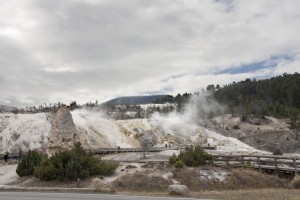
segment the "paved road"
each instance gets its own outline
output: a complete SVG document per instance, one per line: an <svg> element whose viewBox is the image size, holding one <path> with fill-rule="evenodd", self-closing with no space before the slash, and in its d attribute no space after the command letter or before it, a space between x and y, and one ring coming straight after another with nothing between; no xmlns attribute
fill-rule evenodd
<svg viewBox="0 0 300 200"><path fill-rule="evenodd" d="M151 200L174 200L172 199L181 200L195 200L197 199L187 198L164 197L156 197L134 196L113 195L105 194L93 194L71 193L55 193L33 192L0 192L0 200L53 200L99 200Z"/></svg>

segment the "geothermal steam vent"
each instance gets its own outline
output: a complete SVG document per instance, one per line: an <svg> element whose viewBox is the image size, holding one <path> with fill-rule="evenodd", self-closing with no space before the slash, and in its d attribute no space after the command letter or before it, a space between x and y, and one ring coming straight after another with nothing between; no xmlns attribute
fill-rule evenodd
<svg viewBox="0 0 300 200"><path fill-rule="evenodd" d="M50 156L61 150L68 149L72 148L74 146L75 138L77 135L77 133L75 125L73 122L72 116L68 108L62 107L57 113L53 121L48 140L48 155Z"/></svg>

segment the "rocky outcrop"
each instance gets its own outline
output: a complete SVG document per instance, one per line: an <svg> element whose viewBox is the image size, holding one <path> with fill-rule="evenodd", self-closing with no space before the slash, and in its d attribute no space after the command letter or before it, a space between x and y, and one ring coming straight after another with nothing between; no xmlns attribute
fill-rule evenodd
<svg viewBox="0 0 300 200"><path fill-rule="evenodd" d="M75 125L73 122L72 116L68 108L62 107L57 113L52 123L52 126L49 134L48 141L48 156L51 156L56 153L56 152L74 147L74 143L76 142L77 137L77 133Z"/></svg>
<svg viewBox="0 0 300 200"><path fill-rule="evenodd" d="M142 137L139 138L140 144L141 142L142 147L146 148L150 148L156 145L158 141L158 140L155 134L150 130L149 130L145 132Z"/></svg>
<svg viewBox="0 0 300 200"><path fill-rule="evenodd" d="M183 185L171 185L168 187L169 193L170 195L174 195L187 196L189 193L189 188L187 186Z"/></svg>

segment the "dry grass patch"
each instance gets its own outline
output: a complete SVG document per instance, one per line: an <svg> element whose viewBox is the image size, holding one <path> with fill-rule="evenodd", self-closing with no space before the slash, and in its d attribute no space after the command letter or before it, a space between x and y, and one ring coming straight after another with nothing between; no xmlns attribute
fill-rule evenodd
<svg viewBox="0 0 300 200"><path fill-rule="evenodd" d="M235 190L213 191L206 191L190 194L194 197L200 198L219 199L241 200L299 200L300 198L300 190L280 189L248 189L246 190Z"/></svg>
<svg viewBox="0 0 300 200"><path fill-rule="evenodd" d="M96 192L113 192L113 191L110 186L110 185L105 183L99 178L93 178L91 181L91 187L94 188L95 193Z"/></svg>
<svg viewBox="0 0 300 200"><path fill-rule="evenodd" d="M200 172L201 168L184 168L182 169L176 169L174 172L174 179L187 186L190 190L194 191L205 190L214 190L218 189L222 190L231 189L229 190L236 189L244 189L267 188L283 188L287 186L287 181L280 179L275 176L265 174L250 170L246 170L238 169L228 170L229 175L227 179L223 182L206 180L201 179Z"/></svg>
<svg viewBox="0 0 300 200"><path fill-rule="evenodd" d="M300 176L295 176L291 182L291 188L296 189L300 189Z"/></svg>
<svg viewBox="0 0 300 200"><path fill-rule="evenodd" d="M173 178L178 181L180 182L180 184L186 185L190 190L195 191L202 190L206 190L216 186L217 182L215 185L211 182L209 181L201 180L200 174L199 170L198 170L194 168L180 168L182 169L177 169L173 172L174 176Z"/></svg>
<svg viewBox="0 0 300 200"><path fill-rule="evenodd" d="M232 170L231 176L228 181L227 180L224 184L222 188L227 189L248 189L253 188L251 189L260 188L282 188L286 187L287 183L284 179L280 179L274 175L270 175L251 170L233 169L235 170Z"/></svg>
<svg viewBox="0 0 300 200"><path fill-rule="evenodd" d="M161 177L157 176L150 176L150 177L142 173L138 172L136 172L136 173L123 176L114 181L112 186L115 191L138 191L136 192L142 191L149 192L162 191L166 191L168 190L168 186L172 184L172 182Z"/></svg>
<svg viewBox="0 0 300 200"><path fill-rule="evenodd" d="M34 177L23 177L25 178L20 178L19 181L14 183L15 184L22 187L43 187L48 188L46 187L61 188L76 188L77 186L77 182L76 180L70 181L59 181L55 180L51 181L43 181L38 179ZM80 188L89 188L91 184L91 179L80 180Z"/></svg>

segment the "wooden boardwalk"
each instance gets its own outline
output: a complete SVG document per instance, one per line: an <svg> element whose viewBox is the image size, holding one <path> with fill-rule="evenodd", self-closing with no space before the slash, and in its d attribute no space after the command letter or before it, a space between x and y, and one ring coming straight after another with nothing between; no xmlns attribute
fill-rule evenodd
<svg viewBox="0 0 300 200"><path fill-rule="evenodd" d="M300 157L277 156L269 155L231 155L221 154L215 155L213 153L213 166L223 166L244 168L255 169L260 171L264 171L269 173L273 173L280 174L278 173L291 174L295 175L300 173ZM119 149L115 148L102 148L97 152L93 152L100 154L116 153L127 152L144 152L144 150L140 148L123 148ZM168 160L139 160L129 161L123 160L119 162L168 162ZM160 148L153 148L148 150L148 152L157 152L165 150L178 150L178 148L166 148L162 147Z"/></svg>
<svg viewBox="0 0 300 200"><path fill-rule="evenodd" d="M217 166L229 166L234 167L251 168L263 171L269 172L273 172L277 174L279 173L290 174L300 174L300 157L275 156L271 155L213 155L213 164Z"/></svg>
<svg viewBox="0 0 300 200"><path fill-rule="evenodd" d="M256 169L261 171L265 171L269 173L274 173L279 174L277 173L292 174L300 174L300 157L279 156L271 155L239 155L217 154L213 154L213 165L218 166L225 166L247 168ZM184 149L184 147L175 147L171 148L161 147L151 148L146 150L141 148L101 148L91 151L91 153L98 154L123 153L124 152L158 152L166 150L177 150ZM214 149L214 147L209 147L209 146L205 149ZM164 160L163 162L168 162L168 160Z"/></svg>

